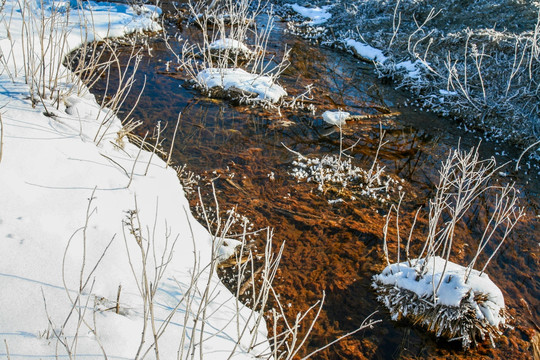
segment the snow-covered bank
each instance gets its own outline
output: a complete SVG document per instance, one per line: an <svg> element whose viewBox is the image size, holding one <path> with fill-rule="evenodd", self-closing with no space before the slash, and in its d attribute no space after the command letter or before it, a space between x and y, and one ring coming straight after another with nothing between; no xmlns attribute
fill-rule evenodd
<svg viewBox="0 0 540 360"><path fill-rule="evenodd" d="M73 94L32 103L23 68L23 36L28 38L17 1L7 1L1 11L0 44L7 65L0 65L0 108L3 134L0 169L0 338L8 345L0 350L0 355L16 358L72 357L133 359L142 357L169 359L202 353L205 359L224 359L234 352L234 359L250 359L268 349L265 322L256 323L254 313L237 302L233 295L221 284L211 267L213 248L219 253L233 250L214 243L212 237L192 216L176 173L157 157L128 142L120 133L121 125L118 118L112 117L103 129L108 129L98 145L94 140L102 118L107 118L91 95L77 96ZM154 8L141 8L137 11L124 5L86 2L85 7L92 8L92 13L71 9L66 48L57 49L62 56L81 43L82 36L80 24L92 18L96 25L90 39L145 29L154 31L160 27L152 19L156 13ZM42 12L33 1L28 8L38 14L34 20L54 9L68 11L66 3L46 2ZM58 65L47 60L39 65L49 69ZM159 336L157 349L153 332ZM255 332L244 331L246 324ZM154 295L143 298L145 291Z"/></svg>

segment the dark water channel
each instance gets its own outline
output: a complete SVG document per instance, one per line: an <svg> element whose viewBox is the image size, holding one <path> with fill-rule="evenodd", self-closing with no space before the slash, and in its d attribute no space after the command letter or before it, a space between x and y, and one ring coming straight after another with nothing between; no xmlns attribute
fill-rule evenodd
<svg viewBox="0 0 540 360"><path fill-rule="evenodd" d="M167 71L166 62L173 59L158 34L150 39L151 56L145 56L138 70L137 83L124 107L126 112L132 107L144 78L147 86L132 117L145 121L139 133L153 129L159 121L167 123L165 149L169 149L178 113L182 112L173 152L174 162L197 174L206 200L211 205L209 178L214 180L221 209L237 206L237 211L249 219L255 229L269 226L275 229L275 243L286 244L276 288L291 317L315 303L326 292L324 309L307 346L305 354L356 328L371 313L378 310L374 317L382 322L339 343L315 356L314 359L340 359L493 358L524 359L532 357L530 339L540 323L539 224L538 175L513 174L509 166L502 181L516 181L522 192L522 204L527 210L527 215L504 245L488 269L490 276L503 291L514 328L506 330L494 350L487 345L465 352L455 344L436 340L410 324L392 322L384 308L377 302L370 286L372 276L384 267L382 232L387 205L359 198L336 203L328 202L340 197L334 193L319 193L313 183L299 182L289 174L295 156L281 144L310 157L339 153L339 131L323 124L320 114L327 109L341 109L352 113L374 115L359 121L349 122L343 129L343 142L347 147L360 140L350 153L356 166L371 167L379 139L379 123L386 131L386 143L378 158L387 172L404 179L408 194L404 206L404 224L410 223L413 209L426 202L433 189L439 163L460 142L463 149L478 144L479 136L459 130L457 122L403 105L410 94L399 91L375 76L371 65L360 62L349 54L310 44L300 38L283 33L284 24L278 23L269 43L269 53L281 54L286 43L291 50L291 64L279 81L291 95L300 94L308 84L313 84L316 116L305 110L268 110L232 105L225 101L206 98L197 91L186 86L182 71ZM454 259L462 263L471 257L473 240L482 221L481 210L460 232ZM483 141L480 154L485 157L496 156L499 163L516 159L520 152L508 145ZM184 38L197 36L198 28L183 26L177 29ZM98 83L92 90L98 97L106 84ZM254 244L261 248L265 239L253 236ZM196 194L189 194L190 200L194 207L198 200ZM384 114L383 107L387 107L392 114ZM171 21L171 30L177 25Z"/></svg>

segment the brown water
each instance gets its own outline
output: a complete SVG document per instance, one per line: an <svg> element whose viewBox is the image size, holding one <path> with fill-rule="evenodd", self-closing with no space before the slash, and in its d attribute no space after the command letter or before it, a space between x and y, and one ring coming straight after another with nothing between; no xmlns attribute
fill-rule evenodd
<svg viewBox="0 0 540 360"><path fill-rule="evenodd" d="M521 359L532 357L530 339L540 323L539 222L538 178L512 173L510 169L505 169L509 174L503 181L516 181L522 192L522 203L528 214L504 245L488 269L490 276L503 291L514 329L507 329L493 350L487 344L464 352L457 344L436 340L422 330L404 322L394 323L376 299L371 287L371 276L383 269L382 232L387 205L361 199L332 204L327 201L339 197L331 191L325 194L317 192L315 185L296 181L289 173L292 161L296 159L282 144L305 155L320 156L339 153L339 132L326 126L319 117L303 110L261 110L206 98L185 85L182 73L166 72L165 63L173 59L158 36L151 43L153 57L145 56L138 72L138 87L146 75L146 87L133 117L144 121L141 133L156 126L158 121L167 122L166 137L171 140L178 112L183 112L173 151L174 162L201 176L200 184L206 202L211 203L209 180L213 178L221 208L226 209L234 206L258 228L269 226L275 229L274 239L277 245L286 242L279 275L275 285L290 316L305 310L326 294L324 309L303 354L307 353L356 328L371 313L379 311L374 317L382 322L343 341L316 355L314 359L337 359L496 358ZM403 225L410 223L413 209L426 202L433 189L438 163L460 142L467 149L480 141L478 137L459 130L455 122L412 108L400 106L409 94L394 89L374 76L372 68L347 54L309 44L302 40L282 33L282 23L272 34L269 52L281 53L285 44L292 49L292 64L279 80L290 94L300 94L306 84L314 84L314 104L319 114L328 109L341 109L356 114L373 114L372 118L348 123L343 132L345 147L360 142L351 152L355 165L370 168L379 140L379 123L386 131L386 143L379 157L387 172L406 180L405 187L408 193L403 209ZM484 215L480 206L460 233L453 260L464 263L469 258ZM487 157L503 151L509 155L496 157L499 163L515 159L520 152L510 146L482 142L481 155ZM184 37L194 36L198 29L184 27L181 31ZM130 109L138 92L135 87L124 108ZM386 116L380 111L382 105L398 115ZM99 96L105 85L98 83L92 90ZM262 249L264 239L254 236L255 245ZM196 194L190 194L190 202L195 206L198 200ZM170 142L164 142L164 149L170 149Z"/></svg>

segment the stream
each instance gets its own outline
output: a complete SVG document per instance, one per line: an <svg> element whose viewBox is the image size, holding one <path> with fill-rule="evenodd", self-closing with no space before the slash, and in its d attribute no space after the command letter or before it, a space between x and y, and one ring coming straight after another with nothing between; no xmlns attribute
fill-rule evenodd
<svg viewBox="0 0 540 360"><path fill-rule="evenodd" d="M277 21L266 50L271 54L281 55L286 45L291 51L291 64L278 81L292 96L301 94L307 85L313 84L313 98L308 102L316 108L316 115L301 109L262 109L209 98L187 85L183 72L168 69L167 64L173 57L159 34L153 34L148 40L152 50L145 52L137 73L137 81L122 109L125 114L133 107L145 81L145 89L131 117L144 121L137 131L141 137L161 122L162 128L166 123L164 149L170 149L178 113L182 113L172 153L173 164L186 165L184 175L193 172L193 189L200 186L203 200L207 206L213 206L212 190L209 184L212 178L221 210L236 207L238 214L249 220L249 229L274 228L274 248L286 243L275 287L288 315L293 319L297 312L306 310L326 294L323 310L304 349L299 355L304 355L355 329L371 314L381 322L342 341L315 355L312 359L411 359L424 358L457 359L522 359L532 357L531 339L540 322L540 283L539 178L538 171L516 173L512 169L521 151L507 144L482 140L479 153L485 158L495 156L498 164L512 162L501 171L501 183L515 181L521 192L521 205L526 208L527 215L514 230L486 271L503 292L513 328L507 329L492 348L488 341L474 349L463 351L457 342L437 340L422 329L405 322L393 322L385 308L377 301L371 286L371 277L385 267L382 231L391 200L383 203L360 197L351 198L331 187L324 193L317 191L317 184L296 180L291 173L296 156L290 149L309 157L339 154L340 144L344 149L355 145L347 153L356 167L370 168L376 156L381 127L385 132L385 143L376 159L386 172L397 179L404 179L403 190L407 193L402 208L403 227L408 228L417 207L424 204L433 193L440 163L452 148L468 149L481 141L482 135L463 131L457 122L405 104L411 102L411 94L394 88L390 80L376 77L372 65L360 61L350 54L315 44L285 32L286 24ZM474 240L481 233L480 226L485 218L485 209L479 208L458 231L453 260L465 264L475 251ZM357 115L371 115L347 123L341 131L323 122L321 115L324 111L338 109ZM169 19L165 24L186 39L196 39L199 29ZM265 237L258 232L248 236L253 248L263 250ZM199 200L197 191L185 190L196 214ZM98 98L106 91L105 78L91 89Z"/></svg>

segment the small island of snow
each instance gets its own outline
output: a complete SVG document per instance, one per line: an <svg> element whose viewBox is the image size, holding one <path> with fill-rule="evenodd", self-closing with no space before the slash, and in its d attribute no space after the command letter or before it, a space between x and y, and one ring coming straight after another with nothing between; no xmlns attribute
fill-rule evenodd
<svg viewBox="0 0 540 360"><path fill-rule="evenodd" d="M417 259L389 265L379 274L374 276L373 285L380 301L389 309L393 320L399 320L405 318L424 326L437 335L453 340L461 340L462 345L466 348L475 343L477 337L484 339L487 334L491 339L492 333L500 334L500 329L505 323L505 302L501 291L491 280L487 274L472 269L467 279L468 268L449 261L444 269L446 260L438 256L424 259Z"/></svg>
<svg viewBox="0 0 540 360"><path fill-rule="evenodd" d="M322 114L323 120L327 123L332 125L341 126L346 124L346 120L350 117L350 113L342 111L327 111Z"/></svg>
<svg viewBox="0 0 540 360"><path fill-rule="evenodd" d="M239 68L233 69L228 69L208 68L198 73L197 78L197 82L206 88L211 89L217 87L227 90L234 88L242 90L249 93L257 94L256 101L267 101L272 103L276 103L288 93L269 76L262 75L251 73Z"/></svg>

